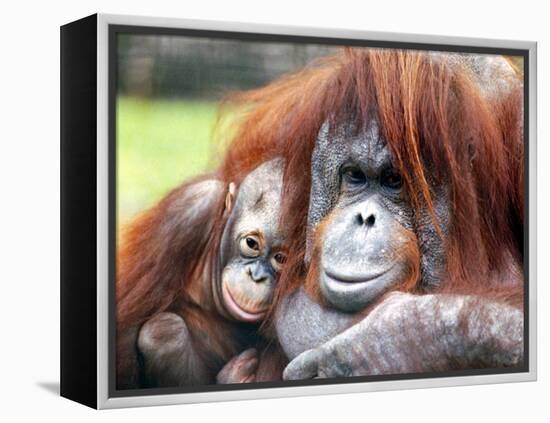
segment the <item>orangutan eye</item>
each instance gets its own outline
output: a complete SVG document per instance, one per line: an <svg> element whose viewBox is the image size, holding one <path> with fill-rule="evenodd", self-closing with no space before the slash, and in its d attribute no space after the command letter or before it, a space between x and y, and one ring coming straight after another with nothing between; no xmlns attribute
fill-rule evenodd
<svg viewBox="0 0 550 423"><path fill-rule="evenodd" d="M250 235L242 237L239 244L241 253L247 257L257 257L260 253L260 240L256 236Z"/></svg>
<svg viewBox="0 0 550 423"><path fill-rule="evenodd" d="M281 252L277 252L279 253L274 254L271 260L271 264L273 268L276 272L280 272L284 263L286 262L286 255Z"/></svg>
<svg viewBox="0 0 550 423"><path fill-rule="evenodd" d="M383 186L395 190L400 189L403 185L403 180L400 174L394 170L387 170L382 176L381 182Z"/></svg>
<svg viewBox="0 0 550 423"><path fill-rule="evenodd" d="M355 167L347 167L342 170L342 181L350 185L363 185L366 181L366 176L359 168Z"/></svg>

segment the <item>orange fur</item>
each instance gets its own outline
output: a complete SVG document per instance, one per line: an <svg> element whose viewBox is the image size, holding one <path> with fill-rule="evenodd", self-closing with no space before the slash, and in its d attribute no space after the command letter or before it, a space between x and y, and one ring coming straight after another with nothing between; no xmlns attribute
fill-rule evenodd
<svg viewBox="0 0 550 423"><path fill-rule="evenodd" d="M259 161L282 155L286 162L281 220L289 230L292 256L303 255L309 195L311 159L317 133L325 120L335 123L351 119L359 129L374 117L378 122L403 178L414 209L426 208L433 214L430 183L446 183L449 189L452 218L447 243L447 267L441 291L481 293L496 296L502 289L502 273L509 265L509 260L521 264L523 257L524 182L523 143L520 117L523 99L521 85L512 88L509 94L493 99L484 98L467 70L450 66L442 59L417 51L347 48L339 54L319 61L301 71L259 89L233 96L227 103L244 109L220 172L228 179L241 177ZM305 281L306 270L299 260L289 260L281 276L276 302ZM513 283L517 299L523 296L523 279L519 278Z"/></svg>
<svg viewBox="0 0 550 423"><path fill-rule="evenodd" d="M117 324L117 386L121 389L133 388L141 386L136 342L139 329L143 323L157 313L167 311L174 312L184 317L191 333L208 333L208 339L197 344L204 353L212 356L212 362L217 365L235 354L238 343L233 335L234 329L228 320L217 317L209 283L210 279L205 273L219 266L217 260L221 236L228 216L224 218L225 192L213 199L207 210L186 216L186 208L199 198L184 197L191 192L193 185L216 175L209 175L193 180L175 189L167 195L154 207L138 216L123 232L117 254L116 306ZM187 204L180 204L183 198L187 199Z"/></svg>
<svg viewBox="0 0 550 423"><path fill-rule="evenodd" d="M232 135L217 177L226 182L240 183L246 175L261 163L276 157L283 157L285 165L281 221L288 230L290 256L282 272L275 297L275 304L306 280L307 270L303 264L311 172L311 156L320 127L327 120L334 124L351 119L359 129L373 118L377 119L403 178L414 209L426 208L433 214L430 183L444 182L449 188L452 215L450 232L446 241L447 266L440 291L485 295L515 304L523 302L523 278L520 271L523 259L523 233L525 189L522 128L519 118L523 99L520 84L506 96L490 100L483 98L466 70L448 66L445 62L417 51L347 48L338 54L316 62L297 73L280 79L262 88L234 95L226 100L227 107L240 111L230 131ZM134 223L125 236L117 261L117 314L121 340L132 338L134 329L153 313L171 308L178 299L186 297L186 284L198 270L194 267L176 275L176 265L158 267L154 257L166 246L150 240L152 232L160 223L159 218L171 201L169 196ZM215 225L207 240L196 239L197 231L186 234L187 246L182 257L189 263L204 263L205 256L215 245L220 226ZM416 264L419 259L411 241L402 253L411 257L411 277L402 283L401 290L417 289ZM221 221L219 209L212 215L205 215L197 226L208 228ZM122 343L123 359L135 356L134 343Z"/></svg>

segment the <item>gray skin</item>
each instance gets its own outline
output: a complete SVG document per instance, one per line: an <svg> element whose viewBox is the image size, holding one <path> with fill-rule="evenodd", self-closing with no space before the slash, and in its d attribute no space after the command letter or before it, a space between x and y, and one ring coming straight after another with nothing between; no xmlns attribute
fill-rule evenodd
<svg viewBox="0 0 550 423"><path fill-rule="evenodd" d="M380 133L377 122L373 120L364 130L358 133L350 127L341 126L334 131L326 124L321 128L312 157L312 186L308 220L306 260L311 260L313 238L319 222L330 214L332 220L319 241L322 246L320 261L320 289L331 306L349 312L359 311L393 287L408 270L408 262L399 253L408 241L402 231L416 232L422 252L421 270L423 283L427 285L437 285L441 269L444 247L429 213L416 217L407 200L400 175L393 165L390 152ZM448 215L446 195L435 196L434 206L438 223L443 233L447 233Z"/></svg>
<svg viewBox="0 0 550 423"><path fill-rule="evenodd" d="M507 94L515 87L522 85L522 82L508 61L503 56L497 55L462 53L452 53L445 56L451 66L457 66L470 72L471 79L478 87L482 95L488 99L500 97ZM434 52L433 54L436 59L442 55Z"/></svg>
<svg viewBox="0 0 550 423"><path fill-rule="evenodd" d="M311 262L316 227L326 216L331 216L318 245L321 294L329 307L317 305L301 289L288 297L277 312L275 326L280 343L291 362L282 376L287 379L416 372L456 368L513 366L523 363L523 313L515 308L474 297L446 295L416 295L393 293L384 298L395 286L406 269L406 263L399 250L405 240L402 235L403 229L414 232L419 241L421 257L421 283L428 287L438 286L444 263L444 246L427 212L415 216L392 165L391 156L374 120L363 130L358 132L344 126L331 131L327 124L321 128L312 160L312 186L308 220L306 261ZM436 220L444 236L450 220L445 187L433 187ZM359 312L375 302L380 301L363 320Z"/></svg>
<svg viewBox="0 0 550 423"><path fill-rule="evenodd" d="M219 266L207 266L201 280L202 298L214 304L214 312L221 316L220 325L235 322L257 323L263 319L271 302L279 270L284 258L284 237L279 224L279 208L282 184L282 160L276 159L263 164L250 173L242 182L237 193L234 184L230 184L228 192L221 191L223 185L220 181L208 180L200 182L190 188L180 203L191 222L193 213L199 213L216 204L221 195L226 195L225 210L228 219L223 232L219 254ZM138 348L143 358L145 377L150 385L159 387L211 383L209 372L212 363L204 363L208 358L194 347L194 334L181 315L164 311L154 316L141 327L138 337ZM258 363L256 349L250 349L241 354L239 360L231 360L217 377L217 383L233 383L253 380ZM238 340L229 339L225 342L240 345Z"/></svg>
<svg viewBox="0 0 550 423"><path fill-rule="evenodd" d="M415 373L456 369L510 367L521 365L523 361L524 346L523 341L523 311L504 304L488 301L472 296L442 295L414 295L396 292L392 292L362 320L341 333L325 333L326 341L319 338L316 344L303 352L304 347L292 349L291 361L284 371L283 380L289 380L391 374ZM318 315L318 326L326 328L323 324L330 315ZM311 300L302 292L294 295L301 296L302 305ZM345 315L340 315L335 319L341 322L345 321ZM306 314L309 310L303 307L298 313ZM310 310L317 306L312 302Z"/></svg>
<svg viewBox="0 0 550 423"><path fill-rule="evenodd" d="M353 325L359 319L355 315L343 312L331 307L324 306L314 302L302 288L291 294L277 307L275 319L275 326L278 340L288 358L292 360L305 351L310 349L319 347Z"/></svg>

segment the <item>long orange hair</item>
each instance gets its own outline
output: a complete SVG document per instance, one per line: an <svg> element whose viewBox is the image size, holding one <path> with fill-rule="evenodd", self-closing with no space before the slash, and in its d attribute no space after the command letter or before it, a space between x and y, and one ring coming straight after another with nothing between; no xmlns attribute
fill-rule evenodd
<svg viewBox="0 0 550 423"><path fill-rule="evenodd" d="M228 102L246 107L247 111L239 123L221 169L226 180L239 179L258 163L279 155L286 159L282 222L289 231L291 242L289 262L282 274L277 297L280 298L304 282L303 257L311 175L311 157L318 131L325 120L335 124L351 119L359 129L373 118L377 119L404 181L414 209L426 208L433 214L431 184L445 183L449 190L449 206L452 215L450 231L446 239L447 267L440 290L454 292L501 294L509 290L500 281L507 278L506 273L514 271L514 263L521 265L523 258L524 180L523 140L521 119L523 96L520 82L501 96L485 97L468 67L445 61L445 55L403 50L348 48L336 55L326 58L260 89L236 95ZM510 295L520 300L523 284L512 284Z"/></svg>

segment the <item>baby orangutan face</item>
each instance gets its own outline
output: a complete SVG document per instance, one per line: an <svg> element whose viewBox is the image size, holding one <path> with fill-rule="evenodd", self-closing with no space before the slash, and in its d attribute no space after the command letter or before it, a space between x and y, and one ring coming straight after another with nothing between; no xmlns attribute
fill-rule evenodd
<svg viewBox="0 0 550 423"><path fill-rule="evenodd" d="M263 320L271 304L278 275L285 260L284 237L279 224L283 163L278 158L263 164L250 173L241 184L233 206L234 189L231 185L226 201L226 211L231 213L223 234L221 246L222 271L221 286L217 290L225 314L234 319L246 322L257 322Z"/></svg>

